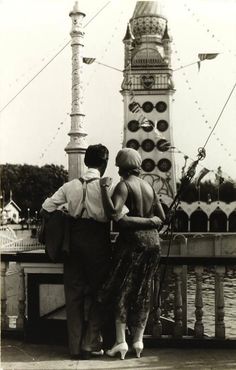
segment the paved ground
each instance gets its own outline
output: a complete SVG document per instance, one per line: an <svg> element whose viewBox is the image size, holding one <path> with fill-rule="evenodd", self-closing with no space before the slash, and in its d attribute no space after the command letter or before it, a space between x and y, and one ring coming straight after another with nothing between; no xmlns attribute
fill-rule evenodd
<svg viewBox="0 0 236 370"><path fill-rule="evenodd" d="M85 361L73 361L68 359L67 348L64 346L56 346L32 344L27 344L18 340L8 340L4 339L2 342L2 357L1 370L76 370L74 369L83 370L99 369L102 370L116 370L120 369L129 370L187 370L232 370L236 369L236 351L232 349L178 349L174 348L156 349L145 349L142 358L138 359L129 354L124 361L117 358L110 358L104 355L102 358Z"/></svg>

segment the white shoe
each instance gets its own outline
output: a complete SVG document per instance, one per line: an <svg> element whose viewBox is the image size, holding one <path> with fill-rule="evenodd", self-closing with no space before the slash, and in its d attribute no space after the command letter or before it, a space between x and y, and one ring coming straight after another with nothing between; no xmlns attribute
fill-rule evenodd
<svg viewBox="0 0 236 370"><path fill-rule="evenodd" d="M143 343L142 341L138 341L134 343L133 344L133 349L134 349L136 353L136 357L139 358L140 358L140 356L143 350L144 346L143 347Z"/></svg>
<svg viewBox="0 0 236 370"><path fill-rule="evenodd" d="M104 354L104 350L102 349L98 351L92 351L91 354L93 356L103 356Z"/></svg>
<svg viewBox="0 0 236 370"><path fill-rule="evenodd" d="M124 360L125 358L125 356L128 350L128 346L126 342L121 342L123 343L115 344L110 350L106 351L106 353L107 355L113 357L118 353L120 353L121 359Z"/></svg>

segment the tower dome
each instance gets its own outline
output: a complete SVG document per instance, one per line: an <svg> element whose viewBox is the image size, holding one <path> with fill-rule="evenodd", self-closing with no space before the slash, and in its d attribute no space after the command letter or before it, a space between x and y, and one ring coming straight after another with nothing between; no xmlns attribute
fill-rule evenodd
<svg viewBox="0 0 236 370"><path fill-rule="evenodd" d="M166 19L163 13L162 8L160 2L154 1L137 1L135 9L132 17L130 21L132 28L132 32L135 38L139 38L145 35L156 35L160 39L163 37L166 25Z"/></svg>

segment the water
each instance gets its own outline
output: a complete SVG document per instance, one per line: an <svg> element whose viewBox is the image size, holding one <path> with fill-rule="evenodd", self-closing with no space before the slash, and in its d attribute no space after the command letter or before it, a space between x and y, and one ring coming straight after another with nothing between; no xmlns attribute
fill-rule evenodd
<svg viewBox="0 0 236 370"><path fill-rule="evenodd" d="M236 337L236 267L235 268L226 270L224 281L225 317L226 333L226 337ZM214 336L215 332L215 314L214 310L215 304L214 289L215 285L214 280L214 269L209 269L204 270L203 279L203 320L205 335ZM11 263L7 276L7 288L8 300L7 311L9 316L15 317L18 309L18 291L19 277L18 272L14 263ZM165 277L165 283L162 290L162 316L172 319L174 318L174 286L175 284L173 275L171 271L171 267L168 267ZM192 269L188 269L187 292L188 302L187 306L188 318L188 327L194 328L195 316L195 301L196 278ZM51 286L54 290L55 290L55 286Z"/></svg>
<svg viewBox="0 0 236 370"><path fill-rule="evenodd" d="M204 326L204 332L206 335L213 336L215 335L215 278L214 269L209 268L204 270L203 277L202 291L203 301L203 315L202 319ZM225 315L224 319L226 330L226 337L236 337L236 308L235 310L236 302L236 265L235 268L227 269L224 280L224 299L225 305L224 309ZM168 268L162 295L162 315L168 318L174 319L174 278L170 271L170 268ZM195 321L195 301L196 279L194 271L189 268L187 278L187 295L188 299L187 306L188 317L187 322L189 327L193 329Z"/></svg>

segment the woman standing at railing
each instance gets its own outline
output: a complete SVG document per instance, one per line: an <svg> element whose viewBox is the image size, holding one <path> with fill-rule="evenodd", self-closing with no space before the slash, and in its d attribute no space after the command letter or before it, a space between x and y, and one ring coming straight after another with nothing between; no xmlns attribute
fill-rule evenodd
<svg viewBox="0 0 236 370"><path fill-rule="evenodd" d="M121 356L123 360L128 349L126 341L125 332L127 321L131 326L131 330L133 338L133 348L139 358L143 348L143 336L149 313L150 305L150 300L153 277L157 269L160 258L160 246L158 232L156 228L134 230L133 225L128 222L126 217L125 223L121 219L119 222L120 232L115 246L114 259L114 265L109 278L103 286L99 295L100 302L113 302L116 316L116 342L112 348L106 352L109 356L113 356L119 352ZM165 217L162 207L152 187L145 181L139 177L141 169L141 158L139 154L136 150L130 148L126 148L119 151L116 160L116 164L119 168L119 174L123 179L117 185L111 200L106 190L110 183L110 179L106 177L103 181L103 197L112 218L114 218L120 211L125 204L129 210L128 216L150 218L156 215L159 217L159 224L161 224Z"/></svg>

